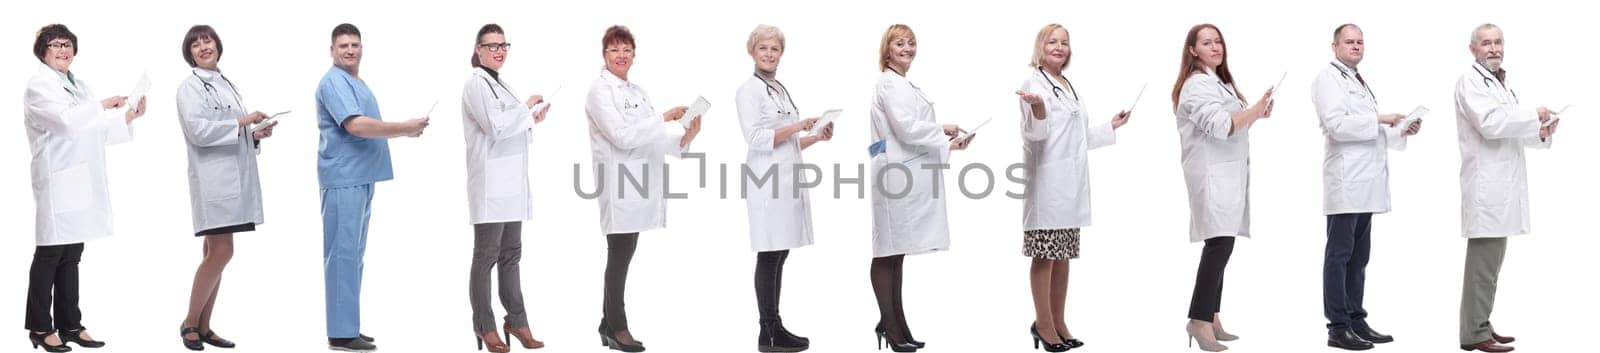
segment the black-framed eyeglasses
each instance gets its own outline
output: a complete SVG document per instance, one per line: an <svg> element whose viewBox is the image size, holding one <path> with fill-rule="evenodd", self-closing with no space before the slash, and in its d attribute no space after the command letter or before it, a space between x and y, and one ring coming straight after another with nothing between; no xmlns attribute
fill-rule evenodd
<svg viewBox="0 0 1600 353"><path fill-rule="evenodd" d="M47 47L51 49L58 49L67 50L74 49L74 44L70 42L62 41L64 42L52 42L47 44Z"/></svg>
<svg viewBox="0 0 1600 353"><path fill-rule="evenodd" d="M487 49L492 52L497 52L509 49L511 45L510 43L485 43L477 45L481 48Z"/></svg>

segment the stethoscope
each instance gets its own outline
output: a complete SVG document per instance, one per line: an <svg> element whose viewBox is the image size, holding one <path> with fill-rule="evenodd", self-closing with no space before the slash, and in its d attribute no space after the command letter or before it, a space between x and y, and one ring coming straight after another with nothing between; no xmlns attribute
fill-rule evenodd
<svg viewBox="0 0 1600 353"><path fill-rule="evenodd" d="M500 87L504 89L510 94L510 89L503 84L497 77L492 84L487 77L480 77L490 89L490 91L496 100L499 98L498 93L494 88L495 84L499 84Z"/></svg>
<svg viewBox="0 0 1600 353"><path fill-rule="evenodd" d="M1345 79L1355 81L1361 84L1364 89L1368 92L1370 97L1376 102L1375 94L1371 91L1369 86L1363 81L1359 79L1355 78L1351 75L1345 70L1334 63L1330 63L1330 65L1338 70Z"/></svg>
<svg viewBox="0 0 1600 353"><path fill-rule="evenodd" d="M1494 79L1489 75L1484 73L1478 66L1473 66L1475 72L1479 73L1483 80L1486 87L1493 87L1498 86L1504 91L1509 92L1513 99L1513 102L1519 103L1520 99L1516 95L1515 91L1508 88L1501 82L1496 79Z"/></svg>
<svg viewBox="0 0 1600 353"><path fill-rule="evenodd" d="M1043 69L1043 67L1039 67L1037 70L1044 79L1052 88L1052 93L1057 99L1064 98L1066 91L1060 87L1052 80L1048 76ZM1074 88L1070 82L1063 77L1064 82L1066 83L1071 92L1074 101L1077 101L1079 98Z"/></svg>
<svg viewBox="0 0 1600 353"><path fill-rule="evenodd" d="M798 112L798 108L792 99L788 94L786 87L780 82L774 79L769 83L766 79L762 78L757 74L752 75L757 78L766 86L766 92L776 105L777 102L778 104L776 92L782 92L789 103L792 110L793 111L785 112L780 104L778 111L779 115L786 115L795 114ZM771 83L776 83L778 87L773 87Z"/></svg>
<svg viewBox="0 0 1600 353"><path fill-rule="evenodd" d="M233 94L236 101L236 105L242 110L243 108L242 99L237 91L237 86L231 83L232 82L219 72L217 75L233 89ZM215 86L205 79L200 77L197 72L190 73L195 76L203 84L203 89L209 93L214 99L218 91ZM220 102L216 102L219 109L223 108Z"/></svg>

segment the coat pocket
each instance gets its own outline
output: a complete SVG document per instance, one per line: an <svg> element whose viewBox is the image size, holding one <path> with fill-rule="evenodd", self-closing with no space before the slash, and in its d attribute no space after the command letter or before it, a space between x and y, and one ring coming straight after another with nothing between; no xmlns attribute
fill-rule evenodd
<svg viewBox="0 0 1600 353"><path fill-rule="evenodd" d="M489 199L518 196L522 194L526 186L526 169L524 168L522 155L513 154L487 160L485 164L485 190Z"/></svg>
<svg viewBox="0 0 1600 353"><path fill-rule="evenodd" d="M234 199L240 196L241 188L239 167L237 159L230 156L223 156L204 161L201 165L199 176L200 180L202 197L204 201L216 201Z"/></svg>
<svg viewBox="0 0 1600 353"><path fill-rule="evenodd" d="M94 206L95 199L93 190L97 189L88 165L80 163L64 169L50 173L49 188L51 206L54 214L61 214L89 209Z"/></svg>

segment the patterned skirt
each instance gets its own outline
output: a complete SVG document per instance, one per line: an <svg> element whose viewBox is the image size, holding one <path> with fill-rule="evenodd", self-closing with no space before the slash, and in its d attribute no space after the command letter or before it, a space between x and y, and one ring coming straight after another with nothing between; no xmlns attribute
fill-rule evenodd
<svg viewBox="0 0 1600 353"><path fill-rule="evenodd" d="M1023 255L1030 257L1047 260L1075 259L1079 257L1079 246L1080 228L1070 229L1030 230L1024 232L1024 238Z"/></svg>

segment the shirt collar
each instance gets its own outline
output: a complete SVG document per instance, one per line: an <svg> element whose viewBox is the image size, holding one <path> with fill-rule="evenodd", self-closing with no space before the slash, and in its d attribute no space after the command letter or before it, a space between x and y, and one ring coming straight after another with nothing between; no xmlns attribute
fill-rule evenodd
<svg viewBox="0 0 1600 353"><path fill-rule="evenodd" d="M632 86L631 82L622 79L614 74L609 70L603 67L601 70L602 73L601 78L614 85L622 86L627 87Z"/></svg>

